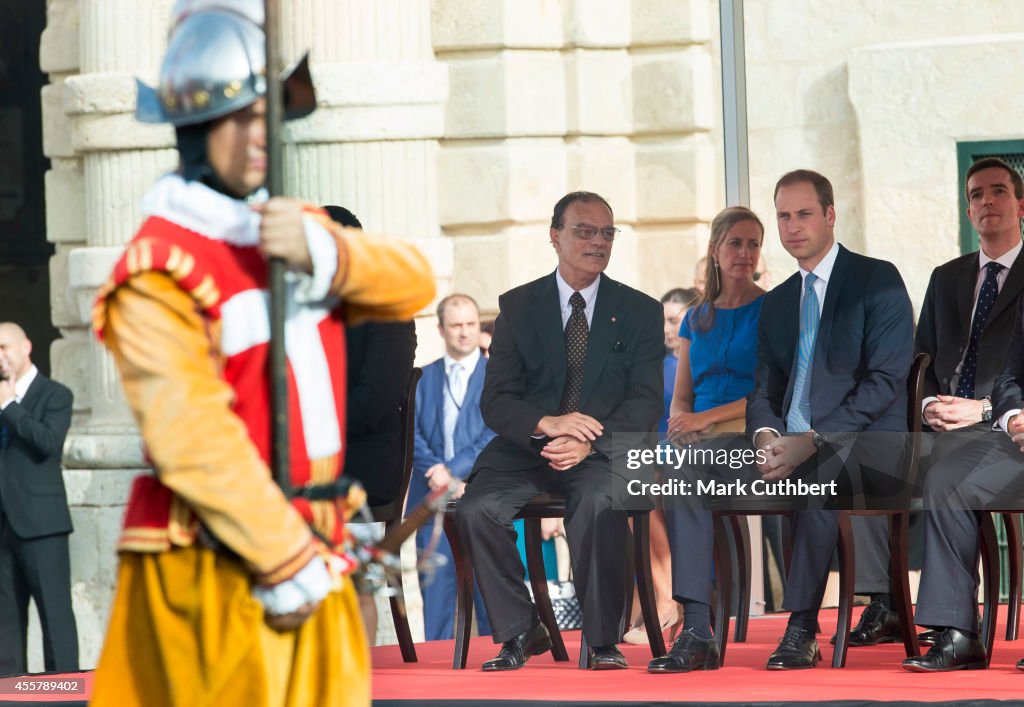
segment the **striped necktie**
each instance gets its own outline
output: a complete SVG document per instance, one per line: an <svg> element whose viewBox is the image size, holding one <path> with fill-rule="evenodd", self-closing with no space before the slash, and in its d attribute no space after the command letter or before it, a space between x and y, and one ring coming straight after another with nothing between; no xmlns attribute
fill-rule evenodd
<svg viewBox="0 0 1024 707"><path fill-rule="evenodd" d="M819 301L813 285L818 278L814 273L807 273L804 283L804 292L800 309L800 329L796 365L796 373L792 396L786 420L787 434L796 434L811 430L811 414L809 398L811 369L820 316Z"/></svg>

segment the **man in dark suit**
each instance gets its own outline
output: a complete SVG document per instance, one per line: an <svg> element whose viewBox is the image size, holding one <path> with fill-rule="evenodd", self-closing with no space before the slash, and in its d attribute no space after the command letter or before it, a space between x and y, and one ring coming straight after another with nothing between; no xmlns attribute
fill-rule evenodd
<svg viewBox="0 0 1024 707"><path fill-rule="evenodd" d="M604 198L590 192L572 192L555 204L549 234L559 259L556 272L501 295L481 405L484 420L498 435L479 456L457 514L459 529L474 562L496 642L504 644L498 656L484 664L483 670L509 670L521 667L529 656L547 651L552 643L524 586L524 569L516 550L512 520L520 508L538 493L557 490L567 497L565 525L572 558L575 587L583 613L583 634L591 648L594 669L626 668L626 661L616 647L625 599L623 560L626 550L627 518L622 502L625 480L617 463L638 440L653 429L662 411L662 308L656 300L604 276L616 234L612 210Z"/></svg>
<svg viewBox="0 0 1024 707"><path fill-rule="evenodd" d="M367 494L370 507L391 503L399 495L403 468L402 418L400 406L406 394L413 367L417 340L414 321L383 322L372 321L345 327L347 400L344 475L360 480ZM374 595L359 594L360 608L367 635L372 644L376 639L378 614ZM346 207L328 205L323 208L333 220L349 228L363 229L360 220Z"/></svg>
<svg viewBox="0 0 1024 707"><path fill-rule="evenodd" d="M968 440L933 466L924 481L925 552L915 622L935 631L934 644L926 655L904 660L903 667L913 672L937 672L988 667L986 651L978 636L977 608L978 512L990 508L1021 508L1024 476L1024 417L1018 415L1024 404L1020 383L1024 380L1024 334L1020 317L1024 296L1006 297L1015 290L1018 294L1022 288L1019 262L1012 263L1004 282L990 282L1007 272L1005 257L1016 251L1016 261L1021 261L1021 220L1024 216L1024 186L1015 172L1004 165L979 160L969 172L967 183L969 214L981 237L984 229L983 249L987 254L992 243L992 260L983 272L963 272L964 285L979 288L972 321L985 320L982 337L995 326L997 316L1013 317L1006 309L1017 310L1017 319L1001 372L992 386L992 401L977 411L973 400L954 401L968 422L979 414L984 418L973 436L954 428ZM960 379L974 375L976 392L992 369L981 361L982 347L972 324L971 345L978 338L976 362L972 362L970 347L957 371ZM925 418L931 426L956 424L951 411L946 418L931 416L926 409ZM999 336L1005 338L1008 329L1000 329Z"/></svg>
<svg viewBox="0 0 1024 707"><path fill-rule="evenodd" d="M44 662L46 671L71 672L78 671L78 640L70 593L70 565L67 539L72 530L61 466L63 447L72 416L72 393L64 386L43 376L31 362L31 343L19 325L0 322L0 637L0 675L25 673L29 597L36 602L43 634Z"/></svg>
<svg viewBox="0 0 1024 707"><path fill-rule="evenodd" d="M495 435L484 423L480 410L480 400L487 362L480 349L479 309L474 299L465 294L453 294L444 298L437 306L438 328L445 343L444 356L425 367L417 389L413 474L409 494L409 507L418 503L433 490L448 487L453 479L463 487L479 454ZM426 640L452 639L456 588L455 574L450 546L442 533L435 536L435 527L429 524L417 531L417 546L421 554L427 553L433 543L435 552L446 558L447 562L420 576ZM482 599L477 591L477 624L480 635L490 635L490 626Z"/></svg>
<svg viewBox="0 0 1024 707"><path fill-rule="evenodd" d="M782 176L774 190L778 227L783 247L797 260L799 271L766 295L760 316L755 387L747 400L747 434L757 453L756 469L750 466L741 471L713 465L692 468L691 474L733 479L740 475L766 482L794 479L835 484L841 497L898 496L906 492L901 474L906 445L906 380L912 359L912 307L900 275L892 264L853 253L834 242L835 213L832 186L823 175L800 169ZM812 668L821 657L814 633L838 530L835 510L798 510L793 513L793 554L782 607L791 612L786 632L766 666L772 670ZM708 620L711 573L711 512L702 508L683 508L669 512L675 547L688 547L687 561L694 569L674 591L688 613L703 608L699 625L690 620L667 656L651 661L650 672L678 672L715 667L717 654ZM830 495L797 499L793 507L821 508L847 502ZM749 445L749 441L731 440L732 446Z"/></svg>
<svg viewBox="0 0 1024 707"><path fill-rule="evenodd" d="M930 354L932 361L925 374L923 417L928 429L923 437L919 479L951 452L991 431L993 410L990 398L994 381L1001 370L1012 335L1018 302L1024 289L1024 263L1019 218L1015 216L1013 202L1024 200L1024 184L1019 174L999 158L983 158L967 169L968 215L979 236L981 249L954 259L934 269L920 314L914 350ZM856 592L873 598L850 635L849 644L859 646L901 640L897 614L890 608L888 521L882 516L856 516L852 518L856 544L857 569ZM935 633L929 630L918 637L927 645L935 642ZM996 199L1006 202L1000 209L995 206Z"/></svg>

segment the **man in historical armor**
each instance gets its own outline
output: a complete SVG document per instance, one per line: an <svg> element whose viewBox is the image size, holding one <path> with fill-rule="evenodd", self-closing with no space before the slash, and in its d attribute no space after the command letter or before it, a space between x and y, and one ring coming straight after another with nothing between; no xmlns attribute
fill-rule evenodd
<svg viewBox="0 0 1024 707"><path fill-rule="evenodd" d="M137 118L170 122L176 129L181 168L161 178L143 198L145 220L99 295L94 314L96 331L113 354L154 471L134 481L121 536L118 586L96 679L93 704L268 705L369 704L369 654L349 573L354 565L341 550L344 522L355 501L340 494L345 422L345 348L341 302L347 319L408 320L432 299L435 285L429 265L413 247L337 226L322 211L288 198L265 199L266 151L263 10L259 1L178 2L158 90L140 87ZM280 257L288 264L286 340L289 398L291 490L279 489L270 472L268 257ZM307 114L316 106L308 71L302 66L284 79L288 116Z"/></svg>

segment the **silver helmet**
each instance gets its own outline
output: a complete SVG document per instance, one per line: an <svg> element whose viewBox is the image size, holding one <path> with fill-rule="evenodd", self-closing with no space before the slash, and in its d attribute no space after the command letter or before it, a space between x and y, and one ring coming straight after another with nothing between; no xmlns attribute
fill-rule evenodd
<svg viewBox="0 0 1024 707"><path fill-rule="evenodd" d="M248 106L266 93L265 38L261 27L248 19L253 15L237 13L231 5L247 6L253 4L244 1L184 0L175 7L175 19L181 20L172 30L156 90L137 80L138 92L135 118L146 123L170 123L176 127L199 124L213 120ZM315 94L306 56L302 61L282 77L285 85L286 119L302 117L315 110Z"/></svg>

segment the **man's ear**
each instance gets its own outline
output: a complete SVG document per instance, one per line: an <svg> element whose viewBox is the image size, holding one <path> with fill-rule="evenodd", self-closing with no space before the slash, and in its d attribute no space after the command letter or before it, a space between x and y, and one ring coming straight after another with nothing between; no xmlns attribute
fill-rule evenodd
<svg viewBox="0 0 1024 707"><path fill-rule="evenodd" d="M836 221L836 214L834 206L827 206L826 213L825 212L827 222L829 226L834 226Z"/></svg>

